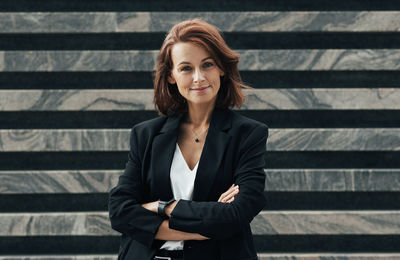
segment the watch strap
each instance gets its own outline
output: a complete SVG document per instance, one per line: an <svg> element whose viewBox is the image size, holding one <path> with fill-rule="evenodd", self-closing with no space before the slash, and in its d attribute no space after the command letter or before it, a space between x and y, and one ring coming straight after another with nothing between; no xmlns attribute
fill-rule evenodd
<svg viewBox="0 0 400 260"><path fill-rule="evenodd" d="M159 200L158 203L158 214L164 218L165 219L169 218L168 217L165 212L165 208L173 202L176 200L174 199L170 199L172 200L166 201Z"/></svg>

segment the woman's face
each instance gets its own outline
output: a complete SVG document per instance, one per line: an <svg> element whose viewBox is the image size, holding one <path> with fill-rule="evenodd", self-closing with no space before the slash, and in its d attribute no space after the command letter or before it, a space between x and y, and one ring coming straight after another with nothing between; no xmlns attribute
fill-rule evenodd
<svg viewBox="0 0 400 260"><path fill-rule="evenodd" d="M220 76L224 76L224 72L217 66L216 62L212 59L210 54L203 48L192 43L181 42L174 45L171 51L173 66L171 74L168 78L168 81L171 85L176 83L180 94L187 100L189 106L199 104L214 104L220 87Z"/></svg>

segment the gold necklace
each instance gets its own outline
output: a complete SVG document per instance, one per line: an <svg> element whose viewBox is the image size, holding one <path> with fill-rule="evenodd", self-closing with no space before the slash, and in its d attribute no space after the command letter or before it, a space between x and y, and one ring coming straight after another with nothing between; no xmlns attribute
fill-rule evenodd
<svg viewBox="0 0 400 260"><path fill-rule="evenodd" d="M194 141L198 143L200 140L199 141L199 136L204 133L204 132L208 130L208 126L204 131L203 129L203 132L199 135L196 134L192 128L190 128L190 129L195 137Z"/></svg>

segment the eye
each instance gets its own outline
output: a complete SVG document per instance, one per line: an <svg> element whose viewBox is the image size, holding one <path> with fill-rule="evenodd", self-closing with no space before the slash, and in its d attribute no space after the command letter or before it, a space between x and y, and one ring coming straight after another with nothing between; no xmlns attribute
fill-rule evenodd
<svg viewBox="0 0 400 260"><path fill-rule="evenodd" d="M191 69L191 67L189 66L185 66L181 68L181 71L190 71Z"/></svg>
<svg viewBox="0 0 400 260"><path fill-rule="evenodd" d="M206 62L202 65L207 68L212 66L215 65L211 62Z"/></svg>

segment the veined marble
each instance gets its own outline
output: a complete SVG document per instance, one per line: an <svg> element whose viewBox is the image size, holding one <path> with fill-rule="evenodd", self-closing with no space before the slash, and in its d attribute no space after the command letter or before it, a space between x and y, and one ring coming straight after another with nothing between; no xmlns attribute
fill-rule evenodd
<svg viewBox="0 0 400 260"><path fill-rule="evenodd" d="M274 151L396 151L400 150L400 129L396 128L331 128L327 129L323 128L319 129L307 128L302 129L300 128L273 129L270 133L267 143L267 150Z"/></svg>
<svg viewBox="0 0 400 260"><path fill-rule="evenodd" d="M400 235L400 211L263 211L255 217L251 224L253 234L258 235L296 234L299 235L316 234L333 235L355 234L376 235ZM114 236L119 235L119 233L111 229L107 212L62 212L58 213L0 213L0 223L3 228L0 231L0 236Z"/></svg>
<svg viewBox="0 0 400 260"><path fill-rule="evenodd" d="M0 183L3 183L0 187L0 194L44 194L67 193L76 193L80 194L89 193L106 193L118 183L118 177L124 172L121 170L55 170L51 171L0 171Z"/></svg>
<svg viewBox="0 0 400 260"><path fill-rule="evenodd" d="M394 235L400 232L400 211L262 211L253 221L251 224L253 234L258 235L268 234L285 235L309 235L313 234L324 235L359 235L363 234L367 235Z"/></svg>
<svg viewBox="0 0 400 260"><path fill-rule="evenodd" d="M313 192L317 191L322 192L381 192L385 191L390 192L396 192L400 191L400 170L396 169L265 169L266 178L265 187L265 192ZM99 193L106 193L117 184L119 176L123 173L123 169L119 170L62 170L40 171L0 171L0 194L49 194L68 193L72 194Z"/></svg>
<svg viewBox="0 0 400 260"><path fill-rule="evenodd" d="M265 189L267 191L313 192L317 191L326 192L348 192L350 191L359 192L363 191L368 192L378 192L387 191L389 192L400 191L400 170L396 169L265 169L266 176Z"/></svg>
<svg viewBox="0 0 400 260"><path fill-rule="evenodd" d="M389 109L393 110L400 109L400 88L347 88L341 89L317 88L315 89L245 89L246 100L240 110L295 110L299 109L304 110L337 110L346 109L350 110L373 109ZM90 89L78 90L60 89L58 90L0 90L0 111L79 111L83 110L87 111L134 110L155 110L153 102L154 91L151 89L134 89L118 90Z"/></svg>
<svg viewBox="0 0 400 260"><path fill-rule="evenodd" d="M241 56L238 69L252 71L281 70L309 71L320 70L328 71L375 70L400 70L400 49L294 49L292 50L239 50L237 51ZM152 50L148 51L142 50L110 51L92 51L84 50L82 51L0 51L0 71L10 72L25 71L124 71L153 71L158 50Z"/></svg>
<svg viewBox="0 0 400 260"><path fill-rule="evenodd" d="M312 128L289 128L287 129L270 129L267 144L267 151L400 151L400 128L320 128L316 129ZM16 129L14 130L0 130L0 151L9 152L27 152L50 151L128 151L129 147L130 129Z"/></svg>
<svg viewBox="0 0 400 260"><path fill-rule="evenodd" d="M62 212L60 213L6 213L0 214L0 223L3 228L0 231L1 236L72 236L114 236L120 234L112 229L109 221L108 212Z"/></svg>
<svg viewBox="0 0 400 260"><path fill-rule="evenodd" d="M53 12L12 12L0 13L0 31L7 33L87 33L144 32L166 32L175 24L187 19L200 18L216 26L221 30L227 32L330 32L396 32L400 30L399 11L352 11L342 12L334 11L328 12L324 11L292 12L258 12Z"/></svg>

